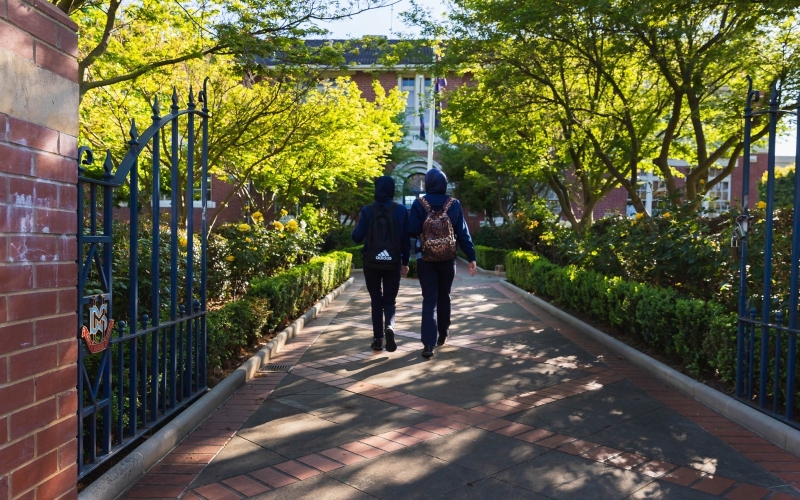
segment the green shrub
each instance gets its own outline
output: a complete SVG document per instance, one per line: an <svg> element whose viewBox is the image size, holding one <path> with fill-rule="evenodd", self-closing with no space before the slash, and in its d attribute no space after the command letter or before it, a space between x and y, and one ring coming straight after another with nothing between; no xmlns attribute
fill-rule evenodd
<svg viewBox="0 0 800 500"><path fill-rule="evenodd" d="M345 249L353 246L353 240L351 239L351 235L355 227L354 225L348 225L336 224L327 235L322 247L325 251Z"/></svg>
<svg viewBox="0 0 800 500"><path fill-rule="evenodd" d="M480 226L471 236L474 244L492 248L509 249L515 249L530 248L523 239L516 224L504 224L499 226Z"/></svg>
<svg viewBox="0 0 800 500"><path fill-rule="evenodd" d="M343 250L312 258L307 264L297 266L274 276L257 279L251 282L248 292L248 296L255 297L262 297L268 300L272 313L267 326L271 331L286 325L323 296L335 288L349 276L351 264L351 255Z"/></svg>
<svg viewBox="0 0 800 500"><path fill-rule="evenodd" d="M333 252L312 259L307 264L299 265L276 275L253 280L247 294L244 298L226 303L223 307L209 312L207 316L207 346L208 366L213 368L231 357L236 349L250 345L261 335L284 326L348 278L351 262L350 254L343 252Z"/></svg>
<svg viewBox="0 0 800 500"><path fill-rule="evenodd" d="M737 356L737 337L738 313L730 312L711 318L709 324L709 332L702 340L703 352L707 354L707 361L711 368L715 370L722 379L730 382L735 381Z"/></svg>
<svg viewBox="0 0 800 500"><path fill-rule="evenodd" d="M574 265L562 267L552 264L545 258L532 252L517 251L506 254L506 279L524 289L551 299L556 303L580 312L594 319L609 323L629 336L639 340L657 351L676 356L689 368L698 372L707 368L716 368L727 381L735 367L736 351L736 314L726 315L724 306L718 303L683 297L673 289L629 282L617 277L610 278Z"/></svg>
<svg viewBox="0 0 800 500"><path fill-rule="evenodd" d="M413 278L418 277L417 268L417 263L416 259L413 259L409 261L409 271L406 277L411 278Z"/></svg>
<svg viewBox="0 0 800 500"><path fill-rule="evenodd" d="M362 251L363 249L363 245L359 245L341 249L342 253L343 252L349 253L351 255L353 267L356 269L363 269L363 255Z"/></svg>
<svg viewBox="0 0 800 500"><path fill-rule="evenodd" d="M681 298L675 301L675 309L677 321L675 339L675 352L687 365L692 370L699 373L709 368L713 362L714 352L710 350L705 351L704 341L713 335L716 320L727 316L722 305L714 302L686 299ZM735 364L735 336L736 322L731 330L734 334L734 361L731 365Z"/></svg>
<svg viewBox="0 0 800 500"><path fill-rule="evenodd" d="M476 245L475 248L477 262L478 266L486 270L494 270L497 265L505 265L505 257L509 250L503 249L498 249L480 245Z"/></svg>
<svg viewBox="0 0 800 500"><path fill-rule="evenodd" d="M244 347L252 344L262 334L270 316L269 303L266 299L255 297L246 297L239 300L228 302L223 307L207 313L207 352L208 366L212 368L222 364L222 360L230 359L236 348Z"/></svg>

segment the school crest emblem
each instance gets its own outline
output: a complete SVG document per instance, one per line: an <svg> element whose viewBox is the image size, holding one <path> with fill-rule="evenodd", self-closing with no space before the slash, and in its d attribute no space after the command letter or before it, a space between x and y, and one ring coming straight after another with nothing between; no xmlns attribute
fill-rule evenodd
<svg viewBox="0 0 800 500"><path fill-rule="evenodd" d="M108 306L105 298L102 294L91 297L91 306L89 310L89 326L83 325L81 336L85 343L88 350L92 353L97 353L105 350L109 342L114 325L114 320L108 318Z"/></svg>

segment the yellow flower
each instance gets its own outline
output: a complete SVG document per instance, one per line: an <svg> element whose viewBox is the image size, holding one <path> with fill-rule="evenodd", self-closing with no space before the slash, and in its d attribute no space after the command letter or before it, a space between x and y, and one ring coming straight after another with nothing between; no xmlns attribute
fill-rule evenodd
<svg viewBox="0 0 800 500"><path fill-rule="evenodd" d="M183 236L181 236L178 238L178 242L180 246L185 248L187 246L188 242L187 238Z"/></svg>
<svg viewBox="0 0 800 500"><path fill-rule="evenodd" d="M252 243L253 240L251 238L247 237L245 238L247 239L245 239L247 243Z"/></svg>
<svg viewBox="0 0 800 500"><path fill-rule="evenodd" d="M292 219L287 222L286 227L286 231L290 233L295 233L299 230L299 226L296 220Z"/></svg>
<svg viewBox="0 0 800 500"><path fill-rule="evenodd" d="M245 223L242 223L237 226L237 229L242 232L248 232L251 230L251 226L250 225Z"/></svg>
<svg viewBox="0 0 800 500"><path fill-rule="evenodd" d="M664 218L670 218L671 215L670 212L665 212L663 215Z"/></svg>
<svg viewBox="0 0 800 500"><path fill-rule="evenodd" d="M277 221L273 221L272 224L273 228L278 231L282 231L284 228L283 224L281 222Z"/></svg>
<svg viewBox="0 0 800 500"><path fill-rule="evenodd" d="M252 218L254 222L258 223L262 223L264 219L263 214L259 211L257 211L252 214Z"/></svg>
<svg viewBox="0 0 800 500"><path fill-rule="evenodd" d="M257 247L253 247L251 248L253 251L257 251L258 249Z"/></svg>
<svg viewBox="0 0 800 500"><path fill-rule="evenodd" d="M289 214L288 213L285 209L284 210L283 208L280 212L281 216L283 217Z"/></svg>
<svg viewBox="0 0 800 500"><path fill-rule="evenodd" d="M232 255L230 255L226 257L226 260L230 262L233 262L235 259L236 258Z"/></svg>
<svg viewBox="0 0 800 500"><path fill-rule="evenodd" d="M635 215L635 219L638 220L640 220L644 218L646 216L642 213L638 213Z"/></svg>
<svg viewBox="0 0 800 500"><path fill-rule="evenodd" d="M766 203L763 201L759 201L758 203L757 201L756 208L759 209L765 209L766 207Z"/></svg>

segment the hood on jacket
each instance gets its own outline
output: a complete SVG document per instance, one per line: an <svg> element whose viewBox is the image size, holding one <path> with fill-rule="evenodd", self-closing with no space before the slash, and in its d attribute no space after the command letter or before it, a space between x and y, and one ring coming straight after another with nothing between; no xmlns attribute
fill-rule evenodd
<svg viewBox="0 0 800 500"><path fill-rule="evenodd" d="M440 169L433 168L426 173L425 180L425 188L426 194L446 194L447 184L447 179L445 174Z"/></svg>
<svg viewBox="0 0 800 500"><path fill-rule="evenodd" d="M375 179L375 185L374 200L380 202L388 202L393 201L395 193L395 182L393 177L389 176L382 176Z"/></svg>

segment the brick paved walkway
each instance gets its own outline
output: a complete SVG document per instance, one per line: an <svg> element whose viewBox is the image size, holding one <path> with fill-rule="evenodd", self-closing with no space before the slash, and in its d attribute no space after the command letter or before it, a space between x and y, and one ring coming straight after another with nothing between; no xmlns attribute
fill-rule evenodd
<svg viewBox="0 0 800 500"><path fill-rule="evenodd" d="M126 494L126 498L243 499L414 499L678 499L773 499L800 498L793 484L800 484L800 460L662 383L500 286L496 277L472 277L460 266L453 293L453 323L450 341L430 360L421 359L418 330L421 299L417 280L403 279L398 307L398 350L394 353L370 351L369 299L361 277L272 361L295 366L289 374L266 374L250 381Z"/></svg>

